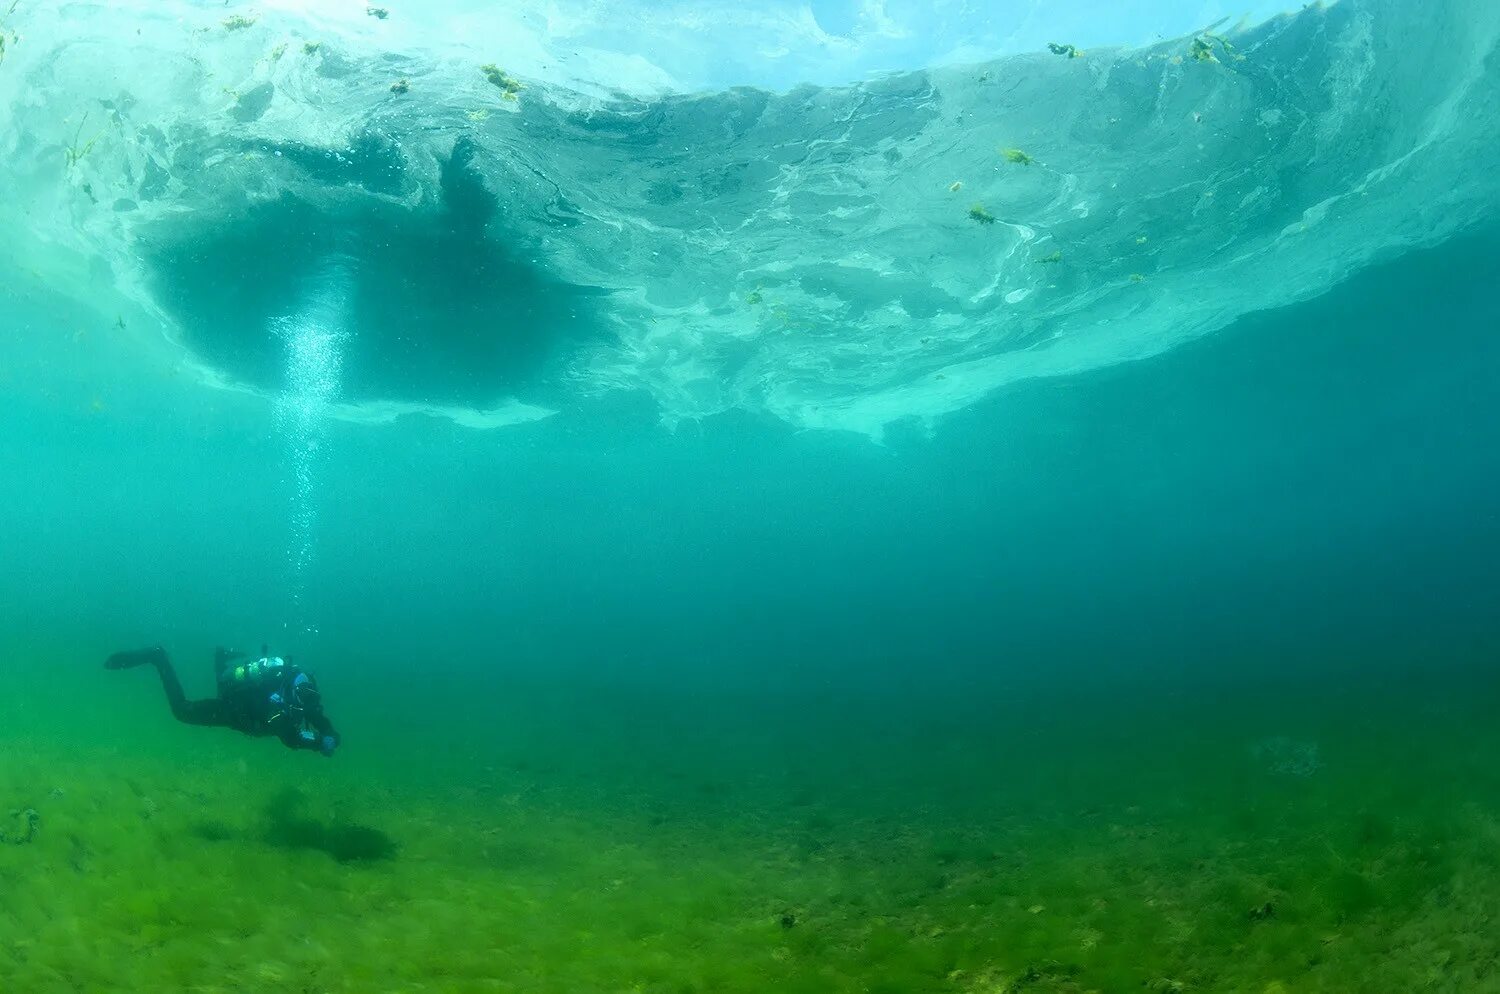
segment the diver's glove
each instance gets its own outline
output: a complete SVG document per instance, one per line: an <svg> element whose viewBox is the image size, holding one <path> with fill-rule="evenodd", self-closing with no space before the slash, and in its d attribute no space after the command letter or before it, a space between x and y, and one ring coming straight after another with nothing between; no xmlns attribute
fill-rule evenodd
<svg viewBox="0 0 1500 994"><path fill-rule="evenodd" d="M326 735L321 738L319 745L319 750L322 755L331 757L334 753L339 744L337 739L334 736Z"/></svg>

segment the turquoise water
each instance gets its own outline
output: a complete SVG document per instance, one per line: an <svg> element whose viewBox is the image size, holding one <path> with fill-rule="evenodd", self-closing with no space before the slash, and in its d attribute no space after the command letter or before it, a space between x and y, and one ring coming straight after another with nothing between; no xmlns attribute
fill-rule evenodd
<svg viewBox="0 0 1500 994"><path fill-rule="evenodd" d="M1495 742L1500 464L1496 13L1487 5L1348 1L1267 20L1066 53L984 50L846 85L707 86L689 51L650 56L525 12L159 9L18 3L0 15L5 204L0 204L0 650L0 983L15 990L1006 992L1500 990L1485 924L1499 873ZM269 645L316 672L345 743L333 759L172 721L150 672L104 673L108 652L160 642L194 695L210 693L212 647ZM839 29L863 59L896 58L858 17ZM792 42L788 65L832 64Z"/></svg>

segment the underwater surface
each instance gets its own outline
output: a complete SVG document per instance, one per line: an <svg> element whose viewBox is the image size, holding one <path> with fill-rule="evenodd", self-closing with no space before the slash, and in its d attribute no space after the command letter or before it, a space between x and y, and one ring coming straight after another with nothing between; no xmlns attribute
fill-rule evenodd
<svg viewBox="0 0 1500 994"><path fill-rule="evenodd" d="M1500 992L1500 403L1500 6L1484 0L1343 0L1292 11L1169 2L976 4L952 0L595 3L0 2L0 991L799 993ZM333 755L174 720L151 668L106 672L110 652L163 645L192 698L215 694L215 646L280 653L315 674L342 739Z"/></svg>

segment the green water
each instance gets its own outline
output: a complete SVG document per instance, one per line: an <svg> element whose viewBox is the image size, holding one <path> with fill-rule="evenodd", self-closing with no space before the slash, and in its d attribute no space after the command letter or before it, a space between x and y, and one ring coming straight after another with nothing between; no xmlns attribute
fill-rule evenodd
<svg viewBox="0 0 1500 994"><path fill-rule="evenodd" d="M639 47L528 9L256 10L198 3L1 5L0 9L0 993L560 994L1357 994L1500 991L1500 670L1500 336L1497 12L1487 3L1356 0L1115 50L1080 36L1107 26L1084 4L1056 15L1083 49L997 54L1008 23L973 8L813 5L870 66L904 69L843 87L795 87L798 72L853 79L789 3L671 8ZM104 671L110 652L161 644L193 697L212 694L215 645L288 654L316 674L343 743L333 757L173 720L152 669ZM706 53L681 40L756 15L782 17L787 63L757 47ZM968 40L975 64L939 57Z"/></svg>
<svg viewBox="0 0 1500 994"><path fill-rule="evenodd" d="M352 527L346 552L325 536L324 556L367 564L360 590L406 591L372 606L330 597L316 665L346 745L333 761L171 721L150 671L103 672L101 656L162 623L190 692L207 693L211 619L170 616L150 601L219 600L249 566L212 550L236 548L235 533L181 527L222 508L171 509L164 525L76 546L54 529L59 507L9 484L7 505L33 524L22 548L52 548L57 560L20 559L39 583L10 601L48 622L27 627L9 615L0 804L39 812L34 842L0 847L5 894L0 969L12 990L393 991L1476 991L1500 989L1487 916L1500 879L1492 519L1470 512L1476 473L1494 473L1489 393L1496 355L1478 280L1494 243L1482 240L1404 259L1305 307L1258 319L1215 343L1070 388L1000 401L1012 438L1050 484L1017 522L992 519L983 484L928 487L948 467L969 466L995 411L894 455L781 440L728 448L722 436L652 443L652 458L595 440L608 462L511 452L503 463L515 486L560 473L579 502L611 502L625 479L638 497L691 486L689 467L726 493L700 520L654 525L629 514L616 540L632 576L673 555L694 581L669 610L611 582L576 535L542 542L564 584L478 618L476 589L506 577L478 567L439 594L422 557L371 560L439 526L408 504L383 536ZM94 452L45 478L77 481L76 535L116 524L121 503L172 501L193 488L121 469L160 450L257 446L258 442L123 415L124 426L50 395L32 401L56 434L47 453ZM1457 312L1418 359L1400 329L1357 322L1360 356L1325 341L1324 360L1263 381L1242 372L1335 315L1386 313L1421 286ZM819 478L842 472L861 499L821 534L763 529L759 516L789 521L814 452ZM706 564L670 547L667 536L731 525L746 545ZM1088 491L1079 459L1101 475L1124 438L1156 476ZM1184 513L1234 494L1242 535ZM889 518L912 530L878 550L843 543ZM476 487L474 464L428 478L442 495ZM1117 537L1071 549L1060 539L1081 518ZM793 481L734 496L773 460ZM182 554L139 558L153 537ZM219 483L213 461L181 474ZM1051 455L1066 410L1069 453ZM215 614L250 617L251 607L227 600ZM781 565L785 587L751 585ZM1249 413L1309 427L1269 429ZM66 602L61 584L99 593Z"/></svg>

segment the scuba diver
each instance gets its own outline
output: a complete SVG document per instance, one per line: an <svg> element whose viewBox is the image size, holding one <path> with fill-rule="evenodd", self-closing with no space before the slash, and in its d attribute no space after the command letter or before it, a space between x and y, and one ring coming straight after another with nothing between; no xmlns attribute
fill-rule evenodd
<svg viewBox="0 0 1500 994"><path fill-rule="evenodd" d="M150 664L157 668L173 715L185 724L229 727L253 737L275 736L291 749L315 749L330 757L340 744L340 737L324 712L316 680L286 659L270 656L265 646L259 659L247 662L245 653L220 648L215 651L216 698L188 700L166 653L160 646L146 649L113 653L104 663L106 669L117 670Z"/></svg>

